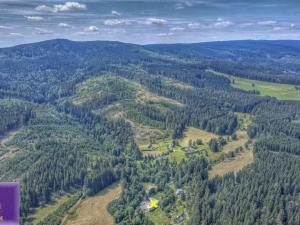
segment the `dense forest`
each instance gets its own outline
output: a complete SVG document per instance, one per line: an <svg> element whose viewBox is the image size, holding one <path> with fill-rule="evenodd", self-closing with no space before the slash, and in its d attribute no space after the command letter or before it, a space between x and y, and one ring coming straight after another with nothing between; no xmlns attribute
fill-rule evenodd
<svg viewBox="0 0 300 225"><path fill-rule="evenodd" d="M175 45L153 45L143 46L113 42L73 42L66 40L53 40L44 42L0 49L0 181L20 180L21 186L21 210L22 224L31 224L30 216L36 209L49 203L54 195L77 194L38 224L60 224L65 214L79 199L94 195L116 181L122 184L122 194L120 198L110 203L108 209L119 225L150 225L154 224L139 207L147 194L143 184L151 183L155 187L149 192L162 195L161 210L167 214L172 212L177 198L174 189L185 189L185 194L180 201L184 203L189 225L237 224L246 225L267 224L300 225L300 157L300 101L280 101L273 97L261 96L255 91L245 91L232 87L229 79L209 71L214 70L249 79L296 85L300 85L299 41L246 41ZM231 173L221 177L209 178L208 174L214 164L205 156L189 157L179 162L168 158L143 155L136 140L136 127L148 127L166 133L175 147L189 126L226 137L235 137L240 124L237 112L250 115L253 121L247 128L247 134L254 142L254 162L235 174ZM209 146L212 152L220 153L227 140L220 138L210 139ZM12 138L2 143L12 130L18 130ZM197 144L191 143L189 147L202 144L202 140L197 140Z"/></svg>

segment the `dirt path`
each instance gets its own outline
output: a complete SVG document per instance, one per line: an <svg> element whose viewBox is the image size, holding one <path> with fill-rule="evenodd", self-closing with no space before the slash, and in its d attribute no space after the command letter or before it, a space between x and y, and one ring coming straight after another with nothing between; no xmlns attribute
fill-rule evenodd
<svg viewBox="0 0 300 225"><path fill-rule="evenodd" d="M107 210L107 205L112 201L118 198L122 191L120 184L114 184L100 192L95 196L83 200L74 208L75 214L74 218L65 218L63 224L66 225L114 225L114 220L112 216Z"/></svg>

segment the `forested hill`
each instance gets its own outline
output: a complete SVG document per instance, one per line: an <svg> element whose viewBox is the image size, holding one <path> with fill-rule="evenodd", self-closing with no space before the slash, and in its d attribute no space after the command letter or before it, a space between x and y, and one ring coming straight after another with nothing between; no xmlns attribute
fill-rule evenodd
<svg viewBox="0 0 300 225"><path fill-rule="evenodd" d="M182 225L219 224L254 225L267 224L300 225L300 210L298 202L300 194L300 176L299 172L300 158L300 41L240 41L163 45L138 45L115 42L75 42L67 40L51 40L43 42L0 49L0 181L20 180L21 186L21 210L22 224L60 225L63 219L70 220L82 215L69 211L76 202L90 198L113 183L118 181L122 188L122 195L108 206L109 211L119 225L150 225L174 223L183 218ZM159 208L149 212L144 206L149 197L159 199ZM211 172L217 167L229 169L223 177L210 177ZM238 169L231 170L232 164L238 164ZM247 162L239 164L239 158Z"/></svg>
<svg viewBox="0 0 300 225"><path fill-rule="evenodd" d="M117 71L116 65L127 65L132 64L141 66L145 70L157 73L171 73L176 76L171 70L173 68L185 73L197 73L208 68L246 78L300 85L300 79L298 75L300 69L299 54L300 42L296 41L239 41L192 44L154 45L143 46L114 42L75 42L58 39L32 44L0 49L0 76L1 80L0 89L0 96L11 96L18 95L23 98L30 99L41 102L55 98L58 92L62 95L66 94L66 86L71 86L75 84L89 76L100 74L107 71ZM173 65L166 71L161 71L161 65ZM16 93L16 89L22 90Z"/></svg>
<svg viewBox="0 0 300 225"><path fill-rule="evenodd" d="M200 61L208 66L216 69L221 72L224 72L247 78L251 78L261 80L294 84L300 84L299 76L300 68L300 64L298 60L300 55L300 41L283 40L279 41L262 41L246 40L244 41L236 41L214 42L191 44L172 44L168 45L164 44L158 45L152 45L146 46L147 49L165 54L170 54L182 58L187 58L193 60Z"/></svg>

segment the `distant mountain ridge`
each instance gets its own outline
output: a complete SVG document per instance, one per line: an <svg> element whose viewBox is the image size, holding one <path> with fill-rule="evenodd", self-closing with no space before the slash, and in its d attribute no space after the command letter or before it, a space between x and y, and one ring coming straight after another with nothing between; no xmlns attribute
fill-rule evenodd
<svg viewBox="0 0 300 225"><path fill-rule="evenodd" d="M0 96L12 96L16 94L15 90L21 88L22 97L26 98L24 93L29 92L25 95L35 96L36 101L43 101L42 99L54 97L47 92L58 92L57 85L72 85L84 79L88 76L93 76L108 72L118 73L120 65L134 65L153 73L160 74L159 65L175 65L183 69L193 64L194 71L185 73L195 73L211 68L218 71L246 78L267 81L300 85L300 41L239 41L213 42L193 44L172 44L150 45L140 45L117 42L105 41L76 42L63 39L56 39L47 41L0 49L0 77L1 81L0 88Z"/></svg>

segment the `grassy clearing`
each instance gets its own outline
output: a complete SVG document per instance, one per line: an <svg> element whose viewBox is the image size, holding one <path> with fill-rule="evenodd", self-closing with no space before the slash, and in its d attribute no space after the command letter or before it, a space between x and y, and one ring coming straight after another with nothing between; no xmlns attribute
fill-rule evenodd
<svg viewBox="0 0 300 225"><path fill-rule="evenodd" d="M187 203L186 199L182 198L182 196L176 196L176 202L170 206L170 211L167 212L163 211L163 208L158 208L151 212L148 212L145 214L148 218L150 220L156 225L175 224L176 218L179 215L183 213L185 214L185 221L179 224L187 224L188 219L188 216L185 209L187 208ZM156 199L160 202L165 198L165 194L164 191L154 193L152 197ZM168 187L169 188L175 192L176 188L176 187L174 183L170 183L169 182ZM144 183L144 187L146 191L148 187L154 187L155 185L151 183Z"/></svg>
<svg viewBox="0 0 300 225"><path fill-rule="evenodd" d="M239 147L244 146L244 145L248 140L248 136L246 131L240 131L240 130L236 132L237 138L239 139L232 141L230 141L224 146L222 151L226 153L231 152L229 151L234 151L235 149Z"/></svg>
<svg viewBox="0 0 300 225"><path fill-rule="evenodd" d="M243 131L247 131L248 126L250 126L252 122L253 115L247 113L243 113L237 112L234 114L237 116L239 124L239 130Z"/></svg>
<svg viewBox="0 0 300 225"><path fill-rule="evenodd" d="M163 97L151 92L144 86L134 81L119 77L114 76L110 74L107 74L102 76L91 78L77 85L75 95L67 99L76 105L87 105L92 109L94 113L103 115L110 119L125 118L139 124L161 129L165 126L162 122L154 119L145 112L145 109L153 111L159 115L164 117L173 111L184 106L183 104L175 100Z"/></svg>
<svg viewBox="0 0 300 225"><path fill-rule="evenodd" d="M10 145L10 143L18 134L22 132L23 128L24 127L20 127L11 130L4 135L2 136L0 136L0 161L14 158L16 154L20 153L20 151L21 149L13 145Z"/></svg>
<svg viewBox="0 0 300 225"><path fill-rule="evenodd" d="M274 83L270 82L260 81L248 79L238 77L223 73L218 72L211 70L208 71L212 72L217 75L228 77L231 81L231 85L236 88L249 91L250 90L254 90L259 91L260 95L265 96L270 96L275 97L280 100L295 100L300 101L300 91L295 89L295 86L293 85ZM232 82L234 79L234 83Z"/></svg>
<svg viewBox="0 0 300 225"><path fill-rule="evenodd" d="M112 201L118 198L122 191L120 184L114 184L100 192L96 196L85 198L87 199L82 200L78 206L76 206L66 219L63 225L111 225L115 224L113 218L107 210L107 205Z"/></svg>
<svg viewBox="0 0 300 225"><path fill-rule="evenodd" d="M163 210L159 208L157 209L152 212L146 214L149 219L150 220L156 225L168 225L170 224L170 220L165 213L165 212L161 211Z"/></svg>
<svg viewBox="0 0 300 225"><path fill-rule="evenodd" d="M169 155L169 158L170 160L179 162L186 158L185 151L180 148L182 147L175 147Z"/></svg>
<svg viewBox="0 0 300 225"><path fill-rule="evenodd" d="M132 122L134 121L126 120L130 123L134 133L134 137L136 142L138 146L146 146L150 144L150 139L157 140L161 139L169 135L164 131L147 126L136 123Z"/></svg>
<svg viewBox="0 0 300 225"><path fill-rule="evenodd" d="M254 159L252 150L247 150L243 152L242 152L233 158L231 159L226 160L214 166L213 166L212 170L209 171L209 178L213 178L217 176L222 176L228 173L232 172L236 173L249 164L253 163Z"/></svg>
<svg viewBox="0 0 300 225"><path fill-rule="evenodd" d="M68 201L70 198L76 194L69 194L69 193L62 196L59 196L53 197L53 199L52 203L48 204L43 207L36 209L36 210L33 215L29 217L30 222L31 220L32 225L35 225L42 221L48 216L58 209L60 205L61 205Z"/></svg>
<svg viewBox="0 0 300 225"><path fill-rule="evenodd" d="M164 81L166 86L178 88L184 90L190 90L194 89L194 87L188 84L172 79L168 78L163 78L163 82Z"/></svg>
<svg viewBox="0 0 300 225"><path fill-rule="evenodd" d="M207 143L213 138L219 137L216 134L192 127L189 127L185 133L183 138L181 139L179 143L181 147L188 147L189 142L190 140L195 141L200 138L204 143Z"/></svg>

